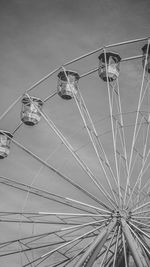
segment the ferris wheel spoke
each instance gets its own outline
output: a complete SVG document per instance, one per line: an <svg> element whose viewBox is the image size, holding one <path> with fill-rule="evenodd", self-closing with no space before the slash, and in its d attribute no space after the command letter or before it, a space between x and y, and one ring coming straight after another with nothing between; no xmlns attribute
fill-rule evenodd
<svg viewBox="0 0 150 267"><path fill-rule="evenodd" d="M117 78L116 83L113 84L115 85L109 84L110 87L112 87L112 95L111 106L110 108L112 111L113 120L115 120L116 126L116 128L114 132L115 140L114 138L115 143L114 150L116 147L116 155L118 154L120 158L119 163L117 163L118 169L118 177L120 177L121 165L123 165L122 162L124 163L124 168L127 175L128 175L128 167L127 152L125 136L124 127L125 127L124 124L123 117L121 100L120 93L119 82ZM118 132L122 150L122 152L119 151L119 149L117 149L116 140L117 134L117 130ZM116 104L115 103L117 110L117 114L113 113L113 95L115 96ZM123 199L121 191L120 192L120 200L124 200ZM118 182L118 186L121 188L119 179ZM119 116L119 120L118 118ZM117 160L117 157L116 158Z"/></svg>
<svg viewBox="0 0 150 267"><path fill-rule="evenodd" d="M107 243L111 240L110 236L106 241L106 242L104 246L104 250L101 252L100 253L97 257L97 258L101 258L102 255L103 257L103 255L106 251L108 247L108 244ZM110 247L109 248L108 252L112 254L110 255L114 255L114 250L113 249L116 243L116 240L114 236L115 241L111 243ZM108 256L107 254L106 257ZM116 229L117 231L117 228Z"/></svg>
<svg viewBox="0 0 150 267"><path fill-rule="evenodd" d="M107 256L112 244L112 242L116 234L117 229L117 227L114 231L112 236L110 240L106 250L105 249L105 253L102 259L99 267L103 267L102 266Z"/></svg>
<svg viewBox="0 0 150 267"><path fill-rule="evenodd" d="M25 253L38 250L41 249L48 248L52 246L62 244L60 243L64 244L66 242L64 241L60 241L53 244L49 244L51 243L48 244L42 245L36 245L36 247L30 247L24 248L21 250L16 249L15 251L7 252L5 253L4 251L3 254L0 254L0 258L4 257L8 257L9 256L18 254L23 253ZM16 242L19 243L20 243L20 241Z"/></svg>
<svg viewBox="0 0 150 267"><path fill-rule="evenodd" d="M109 255L107 260L104 266L104 267L111 266L112 266L113 257L113 253L110 255Z"/></svg>
<svg viewBox="0 0 150 267"><path fill-rule="evenodd" d="M103 226L104 224L104 223L108 222L108 219L103 219L105 220L97 220L99 221L96 220L88 223L80 224L66 228L62 228L62 230L67 230L78 229L79 227L79 229L83 227L89 226L93 226L97 224L100 225L102 223Z"/></svg>
<svg viewBox="0 0 150 267"><path fill-rule="evenodd" d="M10 112L12 108L19 102L22 97L22 95L20 95L8 108L5 112L1 114L0 119L1 121L9 112L9 110Z"/></svg>
<svg viewBox="0 0 150 267"><path fill-rule="evenodd" d="M125 267L128 267L127 252L127 250L126 246L124 233L122 231L122 237L123 245L124 259L125 263Z"/></svg>
<svg viewBox="0 0 150 267"><path fill-rule="evenodd" d="M132 222L138 224L136 225L140 225L148 228L150 227L150 224L148 224L144 223L137 219L132 218L131 220ZM145 229L146 229L146 228L145 227Z"/></svg>
<svg viewBox="0 0 150 267"><path fill-rule="evenodd" d="M3 177L0 177L0 183L1 183L5 185L25 192L29 192L30 190L30 194L32 194L38 196L38 197L47 199L51 201L53 201L60 204L71 207L78 210L79 211L83 211L89 213L91 212L82 207L82 208L74 204L68 200L64 197L63 196L48 192L49 191L42 190L38 188L34 187L33 186L21 183L14 180ZM107 209L107 205L106 207L104 203L103 207ZM102 206L102 201L101 204ZM94 212L93 213L94 215Z"/></svg>
<svg viewBox="0 0 150 267"><path fill-rule="evenodd" d="M82 239L83 237L87 236L92 233L101 228L101 226L98 227L93 230L91 230L82 235L79 236L70 241L65 243L65 244L62 245L57 247L57 248L54 249L49 252L46 253L32 261L31 263L34 263L42 259L44 260L45 259L48 257L50 257L53 253L58 251L58 250L67 246L73 243L78 240ZM26 267L30 265L28 264L26 264L21 267Z"/></svg>
<svg viewBox="0 0 150 267"><path fill-rule="evenodd" d="M110 222L111 223L106 226L108 227L103 228L103 229L95 239L92 244L82 257L79 260L76 264L75 267L82 267L85 262L87 267L88 267L92 266L95 261L96 260L98 255L106 241L110 233L116 226L116 220L114 220Z"/></svg>
<svg viewBox="0 0 150 267"><path fill-rule="evenodd" d="M145 88L143 90L143 94L141 100L140 107L144 99L146 93L149 89L148 87L150 84L150 80L148 78ZM140 111L139 110L139 112L140 112Z"/></svg>
<svg viewBox="0 0 150 267"><path fill-rule="evenodd" d="M9 240L5 242L1 242L0 244L0 248L4 248L2 247L6 246L16 243L20 241L24 242L28 242L25 244L28 244L36 241L46 237L47 236L53 235L59 233L57 232L61 232L65 230L60 229L56 231L47 232L40 234L33 235L20 238L12 240Z"/></svg>
<svg viewBox="0 0 150 267"><path fill-rule="evenodd" d="M140 195L143 195L143 198L142 196L140 200L139 198L139 201L135 203L135 204L130 207L132 211L135 207L136 207L141 203L144 201L145 201L145 199L149 197L149 190L150 190L149 187L150 181L150 177L148 177L148 179L145 183L141 188L139 191L136 192ZM145 190L147 187L148 191L148 192L144 192L144 188Z"/></svg>
<svg viewBox="0 0 150 267"><path fill-rule="evenodd" d="M140 244L148 254L150 257L150 252L142 241L140 237L137 235L135 231L133 231L133 230L129 225L130 230L138 241L139 241Z"/></svg>
<svg viewBox="0 0 150 267"><path fill-rule="evenodd" d="M109 176L105 168L109 169L111 175L115 183L116 183L116 179L110 164L99 136L97 132L93 122L88 111L84 100L78 87L79 100L75 94L74 97L75 99L81 115L84 122L85 128L86 128L92 143L96 153L99 162L107 181L109 187L114 199L117 206L118 206L117 200L112 187ZM86 121L86 117L88 121L87 123Z"/></svg>
<svg viewBox="0 0 150 267"><path fill-rule="evenodd" d="M124 220L123 218L122 220L123 232L127 241L129 248L130 251L135 263L137 267L146 266L145 262L145 261L142 254L141 253L138 248L138 246L130 230L129 226ZM143 265L143 261L144 263L145 265Z"/></svg>
<svg viewBox="0 0 150 267"><path fill-rule="evenodd" d="M118 248L119 239L120 233L120 226L119 226L117 234L115 247L114 252L113 264L112 267L115 267L117 254Z"/></svg>
<svg viewBox="0 0 150 267"><path fill-rule="evenodd" d="M89 244L85 246L85 247L80 251L81 252L76 255L79 256L83 254L85 252L86 252L87 249L92 245L93 241L93 240L89 243L87 243ZM104 254L105 250L97 257L101 256L100 257ZM67 263L65 266L66 266L69 264ZM114 244L113 243L113 245L114 245ZM71 261L72 261L72 260L71 259Z"/></svg>
<svg viewBox="0 0 150 267"><path fill-rule="evenodd" d="M146 131L146 135L144 147L143 152L142 166L142 168L145 160L145 157L148 158L150 150L148 152L146 156L146 152L148 140L149 130L150 126L148 122L147 130ZM140 200L140 194L142 183L142 177L140 177L139 187L138 188L139 194L138 195L137 202L141 201ZM146 181L145 184L147 183Z"/></svg>
<svg viewBox="0 0 150 267"><path fill-rule="evenodd" d="M132 173L134 169L134 167L138 159L138 153L136 150L136 155L134 159L134 161L132 165L130 175L129 175L131 178L132 174ZM126 194L129 200L130 195L130 191L131 193L133 188L132 188L130 184L128 187L129 189L129 193L127 190ZM132 194L131 199L132 201L133 199L133 195L136 195L137 197L137 192L136 187ZM124 192L124 196L125 194L126 189L122 187L121 186L121 190ZM123 199L123 204L124 202L124 197ZM134 205L133 202L132 205Z"/></svg>
<svg viewBox="0 0 150 267"><path fill-rule="evenodd" d="M137 125L137 129L135 137L135 139L134 143L136 143L136 141L138 137L140 131L144 123L143 120L144 122L144 118L143 115L140 121ZM135 149L135 145L134 145L133 149ZM140 114L141 114L140 110L139 113Z"/></svg>
<svg viewBox="0 0 150 267"><path fill-rule="evenodd" d="M93 240L89 242L88 243L88 244L81 249L78 249L78 252L72 257L70 259L64 266L65 267L66 265L67 267L69 263L73 261L73 260L77 258L81 255L84 255L82 254L86 252L86 251L90 246L93 242ZM69 251L71 249L69 248L65 253ZM82 242L82 240L80 241L79 239L79 242ZM77 244L73 245L76 246L76 245Z"/></svg>
<svg viewBox="0 0 150 267"><path fill-rule="evenodd" d="M28 224L42 224L55 225L53 224L60 225L68 225L66 224L71 225L77 225L74 223L69 223L55 222L55 223L52 221L53 222L49 221L41 221L43 220L39 221L35 220L31 219L33 220L29 219L31 220L16 219L0 219L0 223L4 223L2 222L9 223L15 223L19 224L17 223Z"/></svg>
<svg viewBox="0 0 150 267"><path fill-rule="evenodd" d="M104 49L104 54L106 69L107 84L107 88L109 101L109 107L111 123L111 130L112 134L113 146L114 155L115 165L117 181L117 185L119 196L119 202L121 207L121 199L122 197L120 187L120 186L119 169L117 155L116 139L117 135L117 127L116 128L114 127L113 116L113 104L115 89L116 83L115 81L113 85L109 82L108 73L108 69L106 55L106 49ZM112 90L112 98L111 95L111 89L113 89ZM111 86L113 88L110 89ZM117 126L117 124L115 125Z"/></svg>
<svg viewBox="0 0 150 267"><path fill-rule="evenodd" d="M109 194L108 194L104 188L99 182L91 170L79 156L75 151L71 145L64 136L58 129L56 126L49 117L45 114L36 106L36 107L39 111L42 116L47 123L50 128L51 129L53 130L62 142L67 148L71 153L76 160L79 165L84 171L99 190L106 198L109 202L109 203L115 207L114 201L113 200ZM30 96L27 94L26 94L29 99L30 99L34 106L35 106L35 104L32 100ZM13 138L12 140L14 141ZM16 141L15 142L16 144Z"/></svg>
<svg viewBox="0 0 150 267"><path fill-rule="evenodd" d="M88 217L88 214L73 214L59 213L51 213L39 212L35 213L19 212L0 212L0 222L12 222L35 223L40 223L61 225L77 225L77 227L79 223L78 223L77 219L82 219L83 217L88 220L90 218L91 220L91 218L95 220L95 223L101 222L106 220L106 221L110 219L110 215L106 214L100 214L97 216L93 215L95 214L90 214ZM51 219L51 215L53 218L55 215L56 219L55 220L53 219L55 218ZM98 217L104 220L97 220L98 218L96 217ZM19 214L20 218L18 220L18 216ZM17 216L17 219L14 217ZM76 219L75 221L72 219ZM63 218L61 217L62 215L63 217ZM47 217L46 218L46 219L43 218Z"/></svg>
<svg viewBox="0 0 150 267"><path fill-rule="evenodd" d="M76 247L78 244L81 244L83 240L82 239L81 240L79 240L72 245L69 248L65 250L65 254L67 254L67 253L69 254L70 253L71 255L72 251L76 252L75 251L79 251L80 249L77 247ZM83 250L83 248L82 249ZM75 249L73 250L73 249ZM70 252L68 253L68 252ZM68 256L69 256L69 255Z"/></svg>
<svg viewBox="0 0 150 267"><path fill-rule="evenodd" d="M13 240L9 240L5 242L1 242L0 245L0 249L2 249L7 246L9 246L16 243L21 242L28 246L28 249L24 250L27 251L35 250L37 249L47 247L55 245L53 244L57 245L61 243L65 243L66 241L64 237L69 234L69 235L75 231L77 229L73 230L69 228L62 228L57 230L56 231L46 232L42 234L31 235L31 236L15 239ZM38 245L38 243L36 243L36 246L32 247L30 247L29 248L30 243L32 246L32 242L34 245L35 243L35 241L39 241L44 238L50 236L52 236L55 235L61 239L61 241L57 241L52 243L50 243L43 245ZM1 257L13 254L19 253L19 251L17 250L12 252L5 254L7 253L0 254L0 258ZM65 232L65 234L61 235L58 234L62 233Z"/></svg>
<svg viewBox="0 0 150 267"><path fill-rule="evenodd" d="M142 184L142 180L143 172L140 177L140 179L138 189L138 193L139 191L137 199L137 204L140 200L140 196ZM143 164L144 158L146 149L146 145L143 153L143 157L142 166ZM148 124L148 129L147 134L149 130L149 126ZM148 139L148 138L146 140L146 144ZM144 183L147 184L147 181ZM146 135L148 136L148 134ZM148 166L149 168L149 165ZM145 171L146 173L146 170Z"/></svg>
<svg viewBox="0 0 150 267"><path fill-rule="evenodd" d="M74 199L70 198L66 198L66 199L72 201L70 202L74 202L80 204L84 206L90 207L98 211L103 212L105 213L103 214L108 214L112 215L112 212L108 211L109 210L104 210L98 207L94 206L88 204Z"/></svg>
<svg viewBox="0 0 150 267"><path fill-rule="evenodd" d="M130 197L128 199L126 206L127 207L133 196L133 194L135 191L136 187L140 181L141 179L142 174L143 176L143 170L145 166L146 162L149 155L149 151L145 160L144 158L143 160L143 154L142 156L136 148L135 148L135 144L133 147L133 151L137 152L135 157L133 161L132 159L132 164L130 166L130 174L128 171L127 176L127 178L128 182L126 184L126 186L124 198L124 205L125 203L125 202L127 195L128 188L130 188L130 182L132 175L133 172L135 167L136 167L136 164L139 157L141 157L142 159L142 166L139 172L139 174L136 180L135 184L133 188L130 192ZM136 134L134 143L135 143L141 128L143 120L143 116L141 120L142 121L140 121L138 129ZM137 194L137 199L139 195L140 194ZM127 184L128 183L128 186Z"/></svg>
<svg viewBox="0 0 150 267"><path fill-rule="evenodd" d="M147 231L144 231L133 223L131 222L130 221L130 225L137 230L138 230L138 232L142 233L146 238L150 239L150 236L145 232Z"/></svg>
<svg viewBox="0 0 150 267"><path fill-rule="evenodd" d="M138 205L134 205L133 208L137 207L138 206L140 205L138 204L145 203L147 202L145 201L149 201L149 197L150 197L149 193L150 189L148 187L148 192L144 192L144 194L142 195L144 195L142 199L141 197L141 200L136 204Z"/></svg>
<svg viewBox="0 0 150 267"><path fill-rule="evenodd" d="M140 205L138 204L145 203L145 201L148 201L149 197L149 189L150 191L149 186L150 181L144 185L146 186L144 187L148 186L148 192L143 192L143 190L139 190L141 191L140 194L141 192L143 197L141 197L141 199L131 207L131 210L137 207L138 206Z"/></svg>
<svg viewBox="0 0 150 267"><path fill-rule="evenodd" d="M150 201L148 201L148 202L143 204L132 210L132 213L136 213L134 212L140 209L145 207L150 206Z"/></svg>
<svg viewBox="0 0 150 267"><path fill-rule="evenodd" d="M100 165L102 169L111 192L117 206L117 201L114 193L112 187L109 177L106 171L104 166L110 167L109 168L109 169L114 180L116 183L116 181L115 177L108 160L101 142L100 143L100 138L99 138L95 127L93 122L86 105L83 97L79 88L78 86L78 90L77 95L73 92L73 95L78 109L90 139L94 149ZM69 79L67 75L66 70L63 66L62 68L69 85L71 91L71 85ZM103 158L104 155L104 160Z"/></svg>
<svg viewBox="0 0 150 267"><path fill-rule="evenodd" d="M120 88L118 79L116 80L117 84L117 91L118 105L118 109L120 118L119 127L120 125L119 129L121 133L120 136L121 141L124 154L125 164L127 174L128 174L129 168L128 169L127 153L127 148L125 136L124 127L123 115L122 110L122 106L120 94Z"/></svg>
<svg viewBox="0 0 150 267"><path fill-rule="evenodd" d="M94 196L82 187L63 174L55 168L53 167L45 161L38 156L22 145L17 141L13 138L10 138L15 145L16 145L24 151L26 152L35 159L39 161L42 164L55 173L61 178L62 178L69 183L78 189L83 192L87 195L89 196L97 202L101 204L103 202L99 200ZM92 173L88 171L90 177L99 188L101 192L102 192L112 205L112 200L106 191L103 187L102 185L98 184L94 177ZM86 171L86 166L84 166L84 167ZM109 206L108 209L110 209ZM86 172L87 174L87 171Z"/></svg>
<svg viewBox="0 0 150 267"><path fill-rule="evenodd" d="M106 217L111 215L108 214L104 214L106 213L101 214L97 214L91 213L93 214L88 213L82 214L84 213L70 213L54 212L39 212L39 215L55 215L59 216L75 218L80 217L78 218L83 217Z"/></svg>
<svg viewBox="0 0 150 267"><path fill-rule="evenodd" d="M137 216L133 214L132 218L134 219L138 219L141 220L139 219L145 220L149 220L150 218L150 216L144 217L143 215L141 216Z"/></svg>
<svg viewBox="0 0 150 267"><path fill-rule="evenodd" d="M129 174L130 174L131 165L133 156L133 151L135 143L136 135L137 131L137 127L138 123L139 115L141 104L143 102L141 102L143 94L144 80L145 79L146 67L148 55L149 45L149 41L148 39L148 43L146 57L143 70L143 73L141 85L139 96L137 111L137 115L136 116L134 129L132 142L130 155L129 164ZM126 186L125 194L124 199L124 204L126 200L126 194L130 181L130 176L128 175L127 177Z"/></svg>
<svg viewBox="0 0 150 267"><path fill-rule="evenodd" d="M21 250L21 251L17 249L13 251L5 253L2 250L2 254L1 252L0 257L3 257L12 255L22 253L26 253L31 251L35 251L35 250L47 248L55 245L66 244L66 242L68 242L68 239L67 241L61 236L56 234L59 233L64 232L72 233L72 229L68 228L62 228L58 230L57 231L49 232L43 234L31 236L14 240L9 241L1 243L0 246L1 246L0 249L2 249L7 246L11 245L15 243L22 243L25 247L25 248ZM61 241L51 242L53 243L48 243L40 245L41 244L36 243L36 247L35 245L35 241L40 240L48 236L55 235L55 234L60 238L62 238L62 240ZM23 242L29 239L30 240L31 238L31 241L25 243ZM32 244L33 242L33 246L29 246L29 244ZM99 229L104 226L101 226L97 228ZM91 231L91 233L97 231L95 230L96 231ZM85 238L89 237L87 236L83 237ZM71 239L69 242L72 241ZM80 242L80 239L79 240Z"/></svg>
<svg viewBox="0 0 150 267"><path fill-rule="evenodd" d="M103 248L102 248L100 252L97 256L94 262L95 265L95 263L99 264L101 258L104 254L106 251L106 247L105 244ZM110 254L112 252L110 249ZM85 262L86 262L86 261L85 260Z"/></svg>
<svg viewBox="0 0 150 267"><path fill-rule="evenodd" d="M150 166L148 165L146 170L143 170L145 164L148 158L150 153L150 148L148 151L146 156L146 153L148 140L149 130L149 125L150 127L149 123L146 118L145 119L147 123L146 135L145 139L145 143L143 145L142 161L142 167L141 165L142 171L140 172L140 176L138 188L139 193L137 197L137 202L139 202L140 198L140 192L142 180L142 177L148 168Z"/></svg>
<svg viewBox="0 0 150 267"><path fill-rule="evenodd" d="M144 210L140 212L137 212L133 213L133 217L135 215L139 215L142 214L140 215L147 213L149 213L150 211L150 210Z"/></svg>
<svg viewBox="0 0 150 267"><path fill-rule="evenodd" d="M114 256L114 248L116 244L116 239L115 242L112 243L109 249L109 254L111 254L109 258L108 254L108 252L106 256L107 258L108 259L104 259L106 260L103 266L109 266L107 265L110 260L112 265L113 264ZM100 264L101 262L101 256L105 253L107 249L105 249L105 250L101 252L98 256L99 260L100 258ZM121 247L119 244L118 248L118 252L121 248ZM107 245L103 246L107 248L109 246Z"/></svg>
<svg viewBox="0 0 150 267"><path fill-rule="evenodd" d="M75 259L77 258L85 252L87 248L91 245L93 241L92 240L89 244L88 242L88 245L84 246L85 247L81 249L72 257L70 259L64 266L65 267L71 262Z"/></svg>
<svg viewBox="0 0 150 267"><path fill-rule="evenodd" d="M79 224L78 223L73 221L73 219L73 218L77 219L78 218L82 219L80 218L86 217L84 216L80 216L82 217L77 216L69 218L67 217L64 221L64 219L57 215L57 217L55 214L56 220L52 219L52 220L47 218L44 220L45 215L42 216L42 219L40 213L38 213L38 216L32 215L33 214L14 212L16 213L10 212L12 213L7 213L5 216L3 213L3 217L1 214L0 217L0 223L4 222L13 223L11 222L18 223L29 223L34 224L32 223L43 224L47 224L64 225L77 225L77 228ZM106 219L100 220L96 220L92 223L96 223L105 221L109 220L111 216L108 215L101 215L99 216ZM20 217L18 220L18 218L12 218L11 220L11 215L14 217L15 215L19 216L18 215L22 216L23 218ZM90 216L85 216L87 217L95 217L94 213L93 215ZM8 214L10 218L7 218L8 216ZM108 216L108 218L106 217ZM72 221L70 221L71 219ZM85 223L84 225L86 225ZM6 219L5 217L6 216ZM88 226L88 223L87 224Z"/></svg>
<svg viewBox="0 0 150 267"><path fill-rule="evenodd" d="M145 168L145 164L146 164L149 153L148 154L143 163L139 174L133 187L132 191L131 191L129 199L128 199L126 207L128 207L129 204L133 195L133 194L135 191L139 181L141 180L143 176L149 168L150 166L150 162L148 163L146 167Z"/></svg>

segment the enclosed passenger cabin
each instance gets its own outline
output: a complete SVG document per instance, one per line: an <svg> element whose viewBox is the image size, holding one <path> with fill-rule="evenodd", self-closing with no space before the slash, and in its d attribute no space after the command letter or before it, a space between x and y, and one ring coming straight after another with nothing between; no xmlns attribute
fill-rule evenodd
<svg viewBox="0 0 150 267"><path fill-rule="evenodd" d="M40 121L41 115L39 109L42 110L43 103L40 99L35 97L31 97L31 101L26 95L22 100L22 101L21 118L22 122L27 125L32 126L36 124Z"/></svg>
<svg viewBox="0 0 150 267"><path fill-rule="evenodd" d="M72 99L74 94L77 94L78 86L78 82L79 78L80 78L78 73L73 71L61 71L60 73L59 71L58 78L57 88L58 96L59 94L62 98L67 100Z"/></svg>
<svg viewBox="0 0 150 267"><path fill-rule="evenodd" d="M143 64L143 68L145 66L146 71L149 73L150 73L150 45L146 44L142 47L143 54L143 58L142 62ZM147 62L146 60L147 58ZM146 63L146 67L145 65Z"/></svg>
<svg viewBox="0 0 150 267"><path fill-rule="evenodd" d="M108 76L108 81L111 82L115 80L119 75L120 65L121 58L118 53L108 52L104 53L104 52L100 54L99 59L99 71L98 69L99 76L102 80L106 82L107 80L107 74Z"/></svg>
<svg viewBox="0 0 150 267"><path fill-rule="evenodd" d="M10 151L10 145L11 139L13 136L12 134L6 131L4 131L0 130L0 159L3 159L8 156L8 155Z"/></svg>

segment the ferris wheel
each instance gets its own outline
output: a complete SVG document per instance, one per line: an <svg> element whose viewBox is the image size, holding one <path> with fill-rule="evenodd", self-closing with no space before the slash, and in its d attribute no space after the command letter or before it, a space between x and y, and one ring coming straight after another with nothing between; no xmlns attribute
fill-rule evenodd
<svg viewBox="0 0 150 267"><path fill-rule="evenodd" d="M150 38L142 38L105 46L99 48L63 64L35 83L16 99L0 117L1 125L7 125L7 118L15 116L13 132L9 127L0 130L0 163L1 173L0 177L1 193L4 203L0 212L1 233L0 250L0 258L1 266L64 267L146 267L150 266L150 139Z"/></svg>

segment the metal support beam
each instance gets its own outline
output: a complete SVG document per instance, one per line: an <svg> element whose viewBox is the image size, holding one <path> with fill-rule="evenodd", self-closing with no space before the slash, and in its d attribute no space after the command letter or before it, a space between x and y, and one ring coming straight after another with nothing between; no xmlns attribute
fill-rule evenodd
<svg viewBox="0 0 150 267"><path fill-rule="evenodd" d="M107 238L110 233L114 228L116 225L116 219L115 219L107 226L109 227L105 227L96 238L88 249L84 254L74 266L75 267L91 267L95 261L104 244L105 243Z"/></svg>
<svg viewBox="0 0 150 267"><path fill-rule="evenodd" d="M129 249L136 265L136 267L148 267L146 262L143 256L140 251L138 246L135 240L132 235L127 223L126 222L124 219L121 219L122 227L123 231L129 247Z"/></svg>

